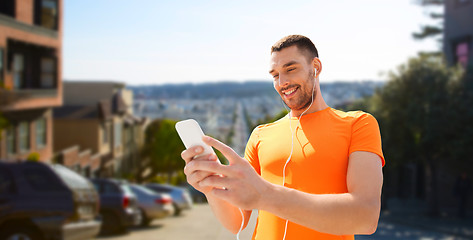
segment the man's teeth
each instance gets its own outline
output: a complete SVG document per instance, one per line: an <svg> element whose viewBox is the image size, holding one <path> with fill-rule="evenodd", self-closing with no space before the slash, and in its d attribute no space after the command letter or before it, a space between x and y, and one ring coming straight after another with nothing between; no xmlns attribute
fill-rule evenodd
<svg viewBox="0 0 473 240"><path fill-rule="evenodd" d="M296 89L295 88L289 91L284 93L285 95L289 95L293 93Z"/></svg>

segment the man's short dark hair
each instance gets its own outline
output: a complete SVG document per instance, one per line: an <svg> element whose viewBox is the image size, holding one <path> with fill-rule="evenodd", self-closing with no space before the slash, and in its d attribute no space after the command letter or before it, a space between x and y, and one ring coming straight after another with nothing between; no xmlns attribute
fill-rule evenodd
<svg viewBox="0 0 473 240"><path fill-rule="evenodd" d="M304 36L300 35L290 35L281 39L277 42L271 47L271 53L280 51L285 48L293 46L297 46L299 50L302 53L307 57L309 62L313 60L316 57L318 57L318 52L315 46L310 39Z"/></svg>

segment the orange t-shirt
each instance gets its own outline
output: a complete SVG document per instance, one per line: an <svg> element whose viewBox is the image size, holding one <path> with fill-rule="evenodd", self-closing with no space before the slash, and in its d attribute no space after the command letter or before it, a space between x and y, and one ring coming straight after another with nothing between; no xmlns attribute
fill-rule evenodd
<svg viewBox="0 0 473 240"><path fill-rule="evenodd" d="M294 134L293 154L286 168L285 186L308 193L321 194L348 193L346 180L349 155L356 151L368 151L379 155L384 167L384 158L382 153L380 132L377 121L372 115L360 111L352 112L344 112L330 108L305 115L300 119L285 117L273 123L258 126L252 133L246 146L245 157L259 174L266 180L275 184L282 185L283 179L283 168L291 152L291 126ZM283 240L285 220L280 218L269 212L259 211L256 228L252 240ZM354 239L354 235L342 236L332 235L315 231L289 221L285 240L316 239Z"/></svg>

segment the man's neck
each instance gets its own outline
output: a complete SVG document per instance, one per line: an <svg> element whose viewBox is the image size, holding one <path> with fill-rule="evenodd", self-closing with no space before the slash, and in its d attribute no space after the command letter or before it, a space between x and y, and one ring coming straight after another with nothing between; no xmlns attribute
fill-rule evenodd
<svg viewBox="0 0 473 240"><path fill-rule="evenodd" d="M295 117L300 118L302 114L305 115L323 110L327 108L329 106L324 102L318 105L315 101L306 112L306 109L298 110L291 110L290 115L291 117Z"/></svg>
<svg viewBox="0 0 473 240"><path fill-rule="evenodd" d="M330 106L328 106L323 98L320 89L320 87L317 83L316 88L316 90L318 94L316 96L313 103L310 105L308 109L306 108L299 110L292 110L291 108L290 116L293 117L297 117L299 118L302 114L305 115L316 112L322 110L323 110Z"/></svg>

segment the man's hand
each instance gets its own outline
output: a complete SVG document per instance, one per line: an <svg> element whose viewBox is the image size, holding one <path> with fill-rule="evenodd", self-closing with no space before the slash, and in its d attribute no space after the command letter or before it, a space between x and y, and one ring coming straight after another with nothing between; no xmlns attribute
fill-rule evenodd
<svg viewBox="0 0 473 240"><path fill-rule="evenodd" d="M191 154L187 149L182 155L187 163L185 170L189 183L199 190L202 189L206 195L209 193L213 196L220 198L242 209L250 210L258 208L262 202L261 199L264 193L271 185L258 175L250 164L245 159L240 157L234 150L217 140L207 136L203 137L204 142L220 151L229 161L229 165L224 165L220 164L215 155L208 156L203 158L196 159L191 161L192 157L199 153Z"/></svg>
<svg viewBox="0 0 473 240"><path fill-rule="evenodd" d="M216 174L213 172L199 170L194 168L194 169L188 167L189 163L193 161L203 161L216 163L220 164L216 155L215 154L211 154L194 158L196 156L203 152L203 148L200 146L195 146L183 151L181 154L181 156L186 163L186 167L184 168L184 172L187 177L187 182L191 185L197 190L205 194L205 195L209 194L213 187L202 187L199 183L204 179L212 175Z"/></svg>

